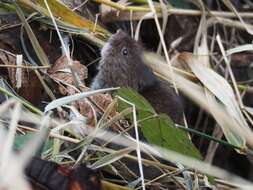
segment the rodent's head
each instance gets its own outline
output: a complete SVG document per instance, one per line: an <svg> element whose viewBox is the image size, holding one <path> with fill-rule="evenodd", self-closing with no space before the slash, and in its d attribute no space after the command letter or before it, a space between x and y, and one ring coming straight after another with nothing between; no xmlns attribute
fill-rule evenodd
<svg viewBox="0 0 253 190"><path fill-rule="evenodd" d="M121 30L118 30L115 34L111 36L107 43L104 46L101 51L101 57L104 63L115 64L126 64L124 65L134 64L140 61L141 56L142 52L142 48L140 44L138 43L127 34Z"/></svg>
<svg viewBox="0 0 253 190"><path fill-rule="evenodd" d="M138 91L144 90L146 88L152 85L156 82L156 77L148 67L143 63L142 57L143 51L141 45L130 37L124 32L122 30L118 30L107 42L102 49L101 54L101 58L99 66L99 72L96 78L93 83L92 88L96 89L108 87L123 86L130 87Z"/></svg>

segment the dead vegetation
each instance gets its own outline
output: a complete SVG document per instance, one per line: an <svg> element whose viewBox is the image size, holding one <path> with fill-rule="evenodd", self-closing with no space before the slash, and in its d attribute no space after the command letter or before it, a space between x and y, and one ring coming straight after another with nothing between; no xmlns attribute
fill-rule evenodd
<svg viewBox="0 0 253 190"><path fill-rule="evenodd" d="M120 1L101 0L87 1L65 0L61 2L54 0L1 0L0 5L0 96L1 100L0 113L1 118L0 139L0 189L100 189L221 189L251 189L252 187L253 111L252 62L253 7L251 1L201 0L183 1L179 0L167 1L138 0ZM146 100L133 90L125 88L113 88L90 91L89 84L95 74L100 55L99 50L110 36L117 28L122 28L134 38L141 41L147 50L143 58L157 76L168 81L181 94L185 96L185 125L174 124L167 115L156 112ZM35 176L29 172L25 178L23 173L27 167L35 172L42 171L44 163L49 172L41 177ZM37 169L29 159L35 155L42 158L38 163L42 165ZM61 179L71 186L58 186L49 184ZM88 171L83 181L76 177ZM31 188L28 181L38 185ZM102 181L97 181L97 175ZM52 178L51 173L56 173Z"/></svg>

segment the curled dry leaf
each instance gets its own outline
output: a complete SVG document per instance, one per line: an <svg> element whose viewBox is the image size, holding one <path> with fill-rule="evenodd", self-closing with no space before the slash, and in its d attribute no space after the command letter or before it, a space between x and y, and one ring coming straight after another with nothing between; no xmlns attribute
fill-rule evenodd
<svg viewBox="0 0 253 190"><path fill-rule="evenodd" d="M79 112L87 118L87 122L86 124L90 127L94 127L96 123L96 112L98 111L96 107L90 101L86 99L82 100L81 100L74 103L73 104L79 111ZM98 94L93 96L92 95L91 99L95 104L104 110L106 110L106 109L112 101L112 99L111 95L107 94ZM114 107L111 111L110 115L112 116L116 114L116 110Z"/></svg>
<svg viewBox="0 0 253 190"><path fill-rule="evenodd" d="M216 98L223 104L224 108L227 112L231 118L230 119L237 123L242 129L246 127L248 128L248 125L243 115L237 102L232 88L225 78L218 74L213 70L207 66L208 61L205 62L202 56L194 55L190 53L184 53L179 56L179 61L187 63L188 65L196 76L208 91L207 90L205 94L207 101L211 104L219 104ZM225 135L229 142L239 146L245 146L245 139L241 136L235 133L234 130L227 127L222 120L218 120L215 112L211 109L211 113L217 121L221 126Z"/></svg>
<svg viewBox="0 0 253 190"><path fill-rule="evenodd" d="M105 110L112 101L112 99L111 95L107 94L98 94L94 96L93 95L92 100L98 104L99 106ZM115 113L115 109L113 112Z"/></svg>
<svg viewBox="0 0 253 190"><path fill-rule="evenodd" d="M78 92L75 86L74 79L70 70L69 67L66 56L61 56L55 63L53 67L49 70L48 71L50 77L58 84L58 88L59 92L63 95L72 95ZM81 99L83 100L76 101L72 103L72 107L73 106L83 115L87 118L87 123L86 124L91 127L95 126L96 122L96 112L98 111L91 101L87 99ZM98 94L96 95L91 97L91 100L97 105L101 108L105 110L112 100L111 96L107 94ZM87 77L87 68L78 61L73 61L73 68L74 70L77 74L81 81L84 81ZM85 91L89 90L89 88L83 86L82 90ZM114 116L116 112L115 109L110 113Z"/></svg>
<svg viewBox="0 0 253 190"><path fill-rule="evenodd" d="M16 59L14 56L8 55L8 54L4 52L0 52L0 63L6 65L15 65ZM15 77L16 73L16 69L14 68L7 68L9 78L13 87L15 88L16 84L16 79ZM23 71L22 74L23 76Z"/></svg>
<svg viewBox="0 0 253 190"><path fill-rule="evenodd" d="M66 56L62 56L55 62L52 68L48 70L48 73L51 78L58 84L58 89L60 93L64 95L68 94L68 95L77 93L76 92L76 90L74 86L75 82L70 69L69 67L68 60ZM73 61L73 69L77 74L78 78L79 76L80 81L84 81L87 77L87 68L78 61Z"/></svg>

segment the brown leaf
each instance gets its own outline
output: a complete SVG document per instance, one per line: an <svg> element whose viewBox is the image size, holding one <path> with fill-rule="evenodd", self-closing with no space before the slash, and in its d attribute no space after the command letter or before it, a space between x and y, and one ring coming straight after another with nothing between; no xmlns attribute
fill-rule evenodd
<svg viewBox="0 0 253 190"><path fill-rule="evenodd" d="M58 84L58 88L59 92L63 95L72 95L76 93L77 93L76 89L74 86L74 79L68 65L66 56L61 56L55 63L53 67L49 70L48 71L50 77ZM81 114L86 117L87 121L86 120L88 126L93 127L96 125L96 112L98 111L94 105L88 100L87 99L83 99L83 100L76 101L72 103L72 107L73 105L80 113ZM112 101L112 97L110 95L106 94L98 94L90 98L94 101L96 105L105 110L111 102ZM78 61L73 61L74 69L74 71L76 71L78 76L79 76L81 81L84 81L87 77L87 68ZM111 111L112 116L116 114L116 111L115 109ZM86 91L90 88L84 87L83 86L82 91Z"/></svg>
<svg viewBox="0 0 253 190"><path fill-rule="evenodd" d="M86 99L84 100L82 100L74 102L72 105L77 108L80 113L81 114L86 117L86 125L90 127L94 127L96 123L95 121L96 121L95 111L92 107L91 103Z"/></svg>
<svg viewBox="0 0 253 190"><path fill-rule="evenodd" d="M69 94L74 94L76 91L74 87L75 82L69 67L68 61L66 56L63 56L58 59L57 60L51 69L48 70L48 73L51 78L57 83L59 84L58 89L60 92L60 93L64 95ZM87 68L78 61L73 61L73 69L77 74L81 81L84 81L87 77Z"/></svg>
<svg viewBox="0 0 253 190"><path fill-rule="evenodd" d="M74 102L72 105L76 107L82 115L86 117L87 120L86 123L89 127L94 127L96 123L96 114L98 111L94 105L89 101L86 99L84 100L82 100ZM112 101L112 97L108 94L98 94L96 95L91 97L92 101L97 105L104 110L106 110L108 106ZM110 115L112 116L116 114L116 109L112 109Z"/></svg>
<svg viewBox="0 0 253 190"><path fill-rule="evenodd" d="M112 99L111 95L107 94L98 94L94 96L93 95L92 100L98 104L99 106L105 110L112 101Z"/></svg>

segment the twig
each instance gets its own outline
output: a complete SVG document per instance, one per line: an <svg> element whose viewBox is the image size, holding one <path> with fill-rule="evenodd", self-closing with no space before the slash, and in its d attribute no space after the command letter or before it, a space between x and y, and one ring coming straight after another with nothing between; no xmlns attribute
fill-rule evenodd
<svg viewBox="0 0 253 190"><path fill-rule="evenodd" d="M193 129L184 127L185 126L181 126L177 124L176 125L177 127L188 132L195 134L199 136L201 136L207 139L218 143L225 146L230 147L234 149L237 149L243 152L247 152L247 150L245 150L240 147L234 145L222 140L218 139L206 134Z"/></svg>
<svg viewBox="0 0 253 190"><path fill-rule="evenodd" d="M50 68L50 65L46 66L33 66L19 65L0 65L0 67L12 68L16 68L31 69L46 69Z"/></svg>
<svg viewBox="0 0 253 190"><path fill-rule="evenodd" d="M133 19L139 20L141 18L148 12L152 11L149 7L145 6L125 6L121 4L108 0L92 0L98 3L106 5L118 10L124 12L128 15L130 11L133 11ZM175 8L168 7L167 12L168 14L177 15L196 16L200 16L202 15L202 11L198 10L187 9ZM208 11L207 15L210 16L221 17L230 18L234 18L238 16L232 12L226 11ZM240 12L237 14L244 18L253 18L253 13L251 12ZM162 17L162 11L161 7L156 6L155 8L158 17ZM121 17L113 17L111 18L118 19L122 19ZM151 19L154 17L145 17L145 19ZM123 17L123 19L127 19L128 18L129 20L129 16L125 16L127 17ZM134 15L137 13L138 16Z"/></svg>

